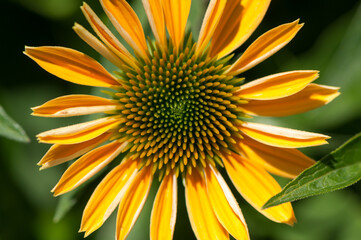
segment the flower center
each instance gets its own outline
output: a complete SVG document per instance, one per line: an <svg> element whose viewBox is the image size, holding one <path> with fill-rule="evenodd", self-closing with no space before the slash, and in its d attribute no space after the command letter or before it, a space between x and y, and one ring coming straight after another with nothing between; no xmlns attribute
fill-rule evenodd
<svg viewBox="0 0 361 240"><path fill-rule="evenodd" d="M224 73L228 67L224 65L225 60L210 59L206 50L203 54L195 54L195 44L190 40L184 47L176 52L171 45L165 50L150 43L153 47L148 60L138 59L140 68L119 72L123 85L115 95L120 104L119 114L123 117L124 121L119 128L120 138L129 142L128 155L134 158L140 158L145 165L153 165L153 172L159 171L160 178L174 169L177 173L187 171L192 171L192 167L205 166L208 161L215 165L215 161L221 164L221 155L229 152L235 142L235 138L241 137L236 126L242 114L238 107L241 100L233 94L242 81Z"/></svg>

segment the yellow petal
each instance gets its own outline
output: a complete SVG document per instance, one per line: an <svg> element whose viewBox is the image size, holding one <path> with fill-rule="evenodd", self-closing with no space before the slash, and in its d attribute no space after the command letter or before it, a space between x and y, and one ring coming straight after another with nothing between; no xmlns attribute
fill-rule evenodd
<svg viewBox="0 0 361 240"><path fill-rule="evenodd" d="M41 133L37 136L39 141L43 143L60 144L74 144L84 142L92 139L102 134L115 127L119 124L120 120L114 117L107 117L87 122L69 126L55 129Z"/></svg>
<svg viewBox="0 0 361 240"><path fill-rule="evenodd" d="M122 68L123 64L122 60L114 53L107 47L97 38L88 31L82 26L76 23L75 23L73 27L73 29L80 38L99 53L112 63L119 68Z"/></svg>
<svg viewBox="0 0 361 240"><path fill-rule="evenodd" d="M246 224L242 213L239 207L237 202L227 184L217 170L215 170L210 164L205 170L206 176L206 180L208 196L214 211L219 221L223 226L234 238L238 240L249 239L249 236Z"/></svg>
<svg viewBox="0 0 361 240"><path fill-rule="evenodd" d="M271 100L286 97L294 94L300 91L305 88L308 84L318 78L318 71L291 71L272 75L256 80L250 82L246 84L242 85L236 94L240 97L247 99L266 100Z"/></svg>
<svg viewBox="0 0 361 240"><path fill-rule="evenodd" d="M274 54L290 42L301 28L304 24L298 24L299 20L297 20L291 23L281 25L267 32L261 36L253 43L247 49L242 55L231 67L228 71L235 75L239 74L253 67L259 63L263 61Z"/></svg>
<svg viewBox="0 0 361 240"><path fill-rule="evenodd" d="M150 240L172 240L173 236L176 219L177 207L177 178L175 174L168 174L162 181L157 194L153 205L151 217L150 234Z"/></svg>
<svg viewBox="0 0 361 240"><path fill-rule="evenodd" d="M247 104L242 105L242 111L246 113L246 114L262 116L287 116L302 113L322 106L329 103L334 99L340 94L338 91L339 88L314 84L310 84L299 92L293 95L283 98L272 100L249 100Z"/></svg>
<svg viewBox="0 0 361 240"><path fill-rule="evenodd" d="M98 113L116 110L116 103L108 99L103 98L95 96L87 95L69 95L56 98L47 102L40 106L32 108L33 112L32 115L46 117L67 117L83 115Z"/></svg>
<svg viewBox="0 0 361 240"><path fill-rule="evenodd" d="M215 214L211 204L210 199L207 193L207 189L205 181L198 171L194 170L191 175L188 174L185 178L186 203L188 214L191 224L193 230L198 240L221 239L229 239L228 231L226 231L218 220Z"/></svg>
<svg viewBox="0 0 361 240"><path fill-rule="evenodd" d="M262 20L267 10L271 0L228 0L220 21L214 33L211 50L211 56L216 56L217 54L219 59L227 55L236 49L244 43L254 31L258 26Z"/></svg>
<svg viewBox="0 0 361 240"><path fill-rule="evenodd" d="M48 151L40 161L37 165L41 165L41 170L44 169L55 166L68 161L76 158L86 153L107 140L111 137L112 133L107 132L91 140L82 143L65 145L54 144Z"/></svg>
<svg viewBox="0 0 361 240"><path fill-rule="evenodd" d="M238 145L246 158L253 162L258 164L264 168L271 173L278 175L282 177L290 178L294 178L307 168L313 165L315 161L309 158L297 149L282 148L274 147L262 144L249 138L245 136L243 137L245 138L239 141Z"/></svg>
<svg viewBox="0 0 361 240"><path fill-rule="evenodd" d="M269 125L248 122L244 122L240 128L241 131L246 135L257 141L270 146L288 148L297 148L313 146L322 145L327 143L326 139L329 139L330 137L320 134L291 129L278 127Z"/></svg>
<svg viewBox="0 0 361 240"><path fill-rule="evenodd" d="M267 201L267 200L282 190L278 183L274 180L272 176L263 169L257 166L237 155L233 154L232 156L227 156L224 162L228 175L238 191L243 197L247 201L257 210L271 220L277 222L285 223L292 225L296 221L291 204L289 203L285 203L262 211L262 207Z"/></svg>
<svg viewBox="0 0 361 240"><path fill-rule="evenodd" d="M131 65L135 61L131 54L128 51L119 41L113 34L104 24L89 6L85 3L84 2L81 8L81 9L84 15L93 29L96 33L109 48L110 49L118 56L122 59L124 63Z"/></svg>
<svg viewBox="0 0 361 240"><path fill-rule="evenodd" d="M110 87L113 85L119 85L115 78L102 67L97 61L82 53L72 49L61 47L26 47L24 53L36 62L40 66L47 71L52 74L67 81L82 85L101 87Z"/></svg>
<svg viewBox="0 0 361 240"><path fill-rule="evenodd" d="M165 18L165 22L171 39L172 39L173 43L176 48L179 48L182 43L184 39L185 29L189 14L191 5L191 0L162 0L163 9Z"/></svg>
<svg viewBox="0 0 361 240"><path fill-rule="evenodd" d="M108 144L101 147L97 148L86 154L73 163L65 172L57 184L52 190L55 196L61 195L74 189L86 181L93 176L119 155L120 152L126 147L127 143L123 143L116 141Z"/></svg>
<svg viewBox="0 0 361 240"><path fill-rule="evenodd" d="M212 37L218 23L221 17L227 1L225 0L211 0L208 6L202 25L200 32L199 38L197 44L197 51L200 52L206 47Z"/></svg>
<svg viewBox="0 0 361 240"><path fill-rule="evenodd" d="M117 218L116 237L117 240L121 240L126 239L128 235L140 213L143 207L149 192L151 185L153 176L151 172L151 168L150 167L144 168L139 172L131 185L126 192L119 206L118 214Z"/></svg>
<svg viewBox="0 0 361 240"><path fill-rule="evenodd" d="M124 161L110 172L102 181L97 187L91 197L87 204L83 213L82 221L80 231L85 231L85 237L93 232L103 225L103 224L112 213L119 203L132 182L133 182L138 170L138 165L137 161L131 160Z"/></svg>
<svg viewBox="0 0 361 240"><path fill-rule="evenodd" d="M143 29L141 23L136 14L128 3L124 0L100 0L104 10L108 16L114 26L127 43L135 50L135 52L142 56L146 56L147 49L147 45Z"/></svg>
<svg viewBox="0 0 361 240"><path fill-rule="evenodd" d="M164 46L166 43L166 35L164 17L162 5L161 0L142 0L148 19L154 35L156 40L160 43L161 46Z"/></svg>

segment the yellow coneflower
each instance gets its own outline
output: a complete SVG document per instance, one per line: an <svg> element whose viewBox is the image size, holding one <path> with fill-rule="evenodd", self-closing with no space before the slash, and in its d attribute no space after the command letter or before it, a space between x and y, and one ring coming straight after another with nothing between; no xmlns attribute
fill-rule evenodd
<svg viewBox="0 0 361 240"><path fill-rule="evenodd" d="M78 158L65 172L53 190L55 197L78 187L113 161L119 161L118 165L108 173L95 190L84 211L80 230L87 236L100 227L118 205L116 239L125 239L133 226L147 198L153 178L157 178L161 183L151 212L150 239L172 239L176 220L177 204L177 178L182 179L185 188L186 202L190 222L197 239L228 239L230 234L236 239L249 239L247 227L241 211L232 193L218 170L224 168L240 194L257 210L271 220L292 225L295 219L291 204L287 203L264 210L260 207L281 188L269 173L292 179L315 162L296 149L324 144L329 136L256 123L247 121L253 116L285 116L304 112L328 103L338 95L338 88L319 85L311 83L318 77L318 71L293 71L280 73L244 83L241 74L266 59L286 45L302 27L298 20L274 28L262 35L234 62L231 53L246 41L259 24L266 12L271 0L211 0L202 24L198 41L194 41L191 34L186 34L185 30L192 0L142 0L155 40L145 37L141 24L136 14L125 0L101 0L102 7L118 32L134 51L130 53L104 24L85 2L81 9L97 36L93 35L80 25L75 23L74 30L82 39L119 69L110 75L98 62L84 54L71 49L60 47L26 47L25 53L47 71L67 81L83 85L109 88L109 98L86 95L68 95L51 100L40 106L33 108L33 115L45 117L66 117L105 112L104 118L43 132L37 136L40 142L54 144L38 164L44 169ZM116 159L121 152L124 159Z"/></svg>

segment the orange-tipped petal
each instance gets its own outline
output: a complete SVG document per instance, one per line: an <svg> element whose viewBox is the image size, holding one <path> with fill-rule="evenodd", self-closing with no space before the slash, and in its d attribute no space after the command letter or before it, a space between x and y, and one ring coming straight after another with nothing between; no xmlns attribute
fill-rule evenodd
<svg viewBox="0 0 361 240"><path fill-rule="evenodd" d="M165 22L171 39L172 39L174 45L177 49L182 44L184 39L185 29L187 22L190 10L191 4L191 0L162 0L163 9L165 18Z"/></svg>
<svg viewBox="0 0 361 240"><path fill-rule="evenodd" d="M243 197L247 201L257 210L271 220L277 222L285 223L292 225L296 221L291 204L289 203L285 203L262 211L262 206L273 196L281 191L281 188L274 178L263 169L257 166L237 155L233 154L232 156L229 156L223 161L225 165L228 175L238 191Z"/></svg>
<svg viewBox="0 0 361 240"><path fill-rule="evenodd" d="M141 211L147 198L151 185L153 176L151 172L151 168L150 167L144 168L139 172L131 185L126 192L119 206L118 214L117 218L116 237L117 240L121 240L126 239Z"/></svg>
<svg viewBox="0 0 361 240"><path fill-rule="evenodd" d="M229 70L231 73L236 75L248 70L266 59L274 54L290 42L301 28L304 24L298 24L299 20L297 20L291 23L281 25L267 32L261 36L253 43L247 49L237 61L233 64Z"/></svg>
<svg viewBox="0 0 361 240"><path fill-rule="evenodd" d="M160 43L161 46L164 46L166 43L166 36L165 23L162 5L161 0L142 0L149 22L156 40Z"/></svg>
<svg viewBox="0 0 361 240"><path fill-rule="evenodd" d="M236 49L244 43L254 31L258 26L262 20L267 10L271 0L228 0L219 23L214 33L212 43L211 52L211 56L216 56L217 54L219 59L227 55Z"/></svg>
<svg viewBox="0 0 361 240"><path fill-rule="evenodd" d="M188 214L191 224L193 230L198 240L221 239L229 239L229 235L228 233L218 220L215 214L211 204L210 199L207 192L206 182L197 170L193 170L191 175L188 174L185 178L186 203Z"/></svg>
<svg viewBox="0 0 361 240"><path fill-rule="evenodd" d="M52 190L55 196L61 195L74 189L86 181L93 176L119 155L120 152L126 147L127 143L123 143L116 141L113 142L95 149L88 153L83 156L73 163L65 172L57 184Z"/></svg>
<svg viewBox="0 0 361 240"><path fill-rule="evenodd" d="M264 100L271 100L286 97L294 94L300 91L305 88L308 84L319 77L318 71L289 71L291 72L286 72L272 75L259 79L250 82L241 86L237 93L236 93L239 97L247 99Z"/></svg>
<svg viewBox="0 0 361 240"><path fill-rule="evenodd" d="M325 135L314 133L297 130L256 123L244 122L240 128L241 132L255 140L264 144L276 147L291 148L297 148L315 146L320 145L327 144L326 138L327 139L331 138Z"/></svg>
<svg viewBox="0 0 361 240"><path fill-rule="evenodd" d="M100 0L104 10L108 16L114 26L127 43L141 56L146 56L147 48L147 44L145 38L144 32L140 21L136 14L128 3L124 0Z"/></svg>
<svg viewBox="0 0 361 240"><path fill-rule="evenodd" d="M137 174L138 168L138 162L131 159L123 162L112 170L102 181L97 187L91 197L87 204L83 213L82 221L80 231L85 231L85 237L87 236L102 226L107 219L118 205L121 200Z"/></svg>
<svg viewBox="0 0 361 240"><path fill-rule="evenodd" d="M202 51L208 44L211 39L219 21L222 15L222 14L227 2L226 0L211 0L209 3L202 25L200 32L199 38L197 44L197 51Z"/></svg>
<svg viewBox="0 0 361 240"><path fill-rule="evenodd" d="M150 240L172 240L173 236L176 219L177 207L177 179L176 174L168 174L162 181L157 194L153 205L151 217L150 232Z"/></svg>
<svg viewBox="0 0 361 240"><path fill-rule="evenodd" d="M85 115L110 111L116 110L117 104L111 100L100 97L88 95L68 95L53 99L47 102L40 106L32 108L33 112L32 115L46 117L69 117L74 116Z"/></svg>
<svg viewBox="0 0 361 240"><path fill-rule="evenodd" d="M71 160L76 158L86 153L107 140L111 137L112 133L107 132L91 140L84 142L76 144L63 145L55 144L53 145L39 162L38 165L42 165L41 166L40 170L52 167Z"/></svg>
<svg viewBox="0 0 361 240"><path fill-rule="evenodd" d="M102 40L107 46L110 49L118 56L122 59L124 63L130 65L134 62L133 57L128 51L113 34L104 24L94 12L90 7L90 6L83 2L83 6L82 5L81 9L84 15L93 29L96 33Z"/></svg>
<svg viewBox="0 0 361 240"><path fill-rule="evenodd" d="M107 47L97 38L82 26L76 23L75 23L73 27L73 29L79 37L95 50L103 56L112 63L119 68L122 68L123 64L122 60L113 52Z"/></svg>
<svg viewBox="0 0 361 240"><path fill-rule="evenodd" d="M227 184L222 177L219 172L210 165L205 168L206 181L208 196L214 211L219 221L223 226L234 238L238 240L249 239L249 236L247 226L240 208L239 207L237 202Z"/></svg>
<svg viewBox="0 0 361 240"><path fill-rule="evenodd" d="M313 165L315 161L311 159L298 150L297 149L283 148L274 147L262 144L249 138L244 135L244 139L240 140L238 144L242 152L246 158L253 162L258 164L264 168L269 172L276 175L283 177L290 178L294 178L307 168Z"/></svg>
<svg viewBox="0 0 361 240"><path fill-rule="evenodd" d="M41 133L37 136L39 141L43 143L60 144L74 144L84 142L92 139L100 135L117 126L120 122L119 118L111 117L103 118L87 122L73 125L65 127L55 129Z"/></svg>
<svg viewBox="0 0 361 240"><path fill-rule="evenodd" d="M40 66L47 71L52 74L67 81L82 85L101 87L110 87L114 85L119 85L115 77L114 77L109 73L96 61L90 57L82 53L72 49L61 47L47 47L26 47L24 53L36 62Z"/></svg>
<svg viewBox="0 0 361 240"><path fill-rule="evenodd" d="M262 116L275 116L273 117L287 116L302 113L322 106L330 102L337 97L340 93L338 92L339 88L314 84L310 84L299 92L293 95L283 98L272 100L249 100L246 104L242 105L242 111L247 114L251 115Z"/></svg>

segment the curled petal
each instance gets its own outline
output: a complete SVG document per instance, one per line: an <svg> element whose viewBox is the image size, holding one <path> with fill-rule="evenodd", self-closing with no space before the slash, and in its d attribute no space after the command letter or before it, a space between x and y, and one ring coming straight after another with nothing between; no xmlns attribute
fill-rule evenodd
<svg viewBox="0 0 361 240"><path fill-rule="evenodd" d="M273 29L267 32L261 36L253 43L247 49L237 61L233 64L229 70L232 74L236 75L248 70L266 59L274 54L282 48L294 38L294 37L304 24L298 24L299 20L297 20L291 23L284 24Z"/></svg>
<svg viewBox="0 0 361 240"><path fill-rule="evenodd" d="M82 221L80 231L85 231L85 237L93 232L103 225L103 224L112 213L119 203L123 197L126 191L130 185L133 181L138 171L138 162L131 159L123 162L112 170L102 181L97 187L91 197L87 204L83 213Z"/></svg>
<svg viewBox="0 0 361 240"><path fill-rule="evenodd" d="M26 47L24 53L36 62L40 66L47 71L52 74L67 81L82 85L101 87L110 87L114 85L119 85L115 77L114 77L103 68L97 61L82 53L72 49L61 47Z"/></svg>
<svg viewBox="0 0 361 240"><path fill-rule="evenodd" d="M171 39L172 39L174 45L177 49L182 43L184 38L186 24L188 19L189 14L191 5L191 0L162 0L163 9L165 18L165 22Z"/></svg>
<svg viewBox="0 0 361 240"><path fill-rule="evenodd" d="M261 116L276 116L274 117L287 116L302 113L322 106L329 103L339 95L338 88L314 84L310 84L299 92L290 96L283 98L272 100L249 100L247 104L242 105L242 110L247 114Z"/></svg>
<svg viewBox="0 0 361 240"><path fill-rule="evenodd" d="M239 141L238 145L246 158L253 162L258 164L264 168L271 173L278 175L282 177L290 178L294 178L307 168L313 165L315 161L309 158L297 149L287 148L283 148L268 146L253 140L245 136L243 137L245 138Z"/></svg>
<svg viewBox="0 0 361 240"><path fill-rule="evenodd" d="M162 181L157 194L153 205L151 217L150 234L150 240L172 240L173 236L176 219L177 207L177 178L175 174L168 174Z"/></svg>
<svg viewBox="0 0 361 240"><path fill-rule="evenodd" d="M302 90L311 82L319 77L318 71L291 71L272 75L256 80L250 82L246 84L242 85L236 94L240 97L247 99L262 100L271 100L286 97L294 94Z"/></svg>
<svg viewBox="0 0 361 240"><path fill-rule="evenodd" d="M212 42L211 51L211 56L216 56L217 54L219 59L227 55L242 45L250 36L258 26L262 20L267 10L271 0L227 0L227 4L224 10L221 18L214 33Z"/></svg>
<svg viewBox="0 0 361 240"><path fill-rule="evenodd" d="M51 147L37 165L41 165L40 170L46 169L74 159L86 153L107 140L111 137L112 133L107 132L95 138L88 141L76 144L63 145L55 144Z"/></svg>
<svg viewBox="0 0 361 240"><path fill-rule="evenodd" d="M237 202L227 184L217 170L215 170L210 164L205 170L206 179L208 196L213 208L216 215L219 221L223 226L234 238L238 240L249 239L248 230L242 213L239 207Z"/></svg>
<svg viewBox="0 0 361 240"><path fill-rule="evenodd" d="M116 110L116 103L108 99L103 98L95 96L87 95L69 95L67 96L63 96L49 101L40 106L32 108L33 112L32 115L46 117L67 117L83 115L98 113Z"/></svg>
<svg viewBox="0 0 361 240"><path fill-rule="evenodd" d="M243 133L257 141L270 146L288 148L297 148L313 146L322 145L327 143L326 139L329 139L330 137L320 134L284 128L268 125L248 122L244 122L240 128Z"/></svg>
<svg viewBox="0 0 361 240"><path fill-rule="evenodd" d="M165 23L162 5L161 0L142 0L148 19L153 32L156 39L162 46L165 45L166 41L166 36Z"/></svg>
<svg viewBox="0 0 361 240"><path fill-rule="evenodd" d="M197 44L197 51L202 51L207 45L212 37L218 23L221 17L227 1L225 0L211 0L208 6L208 8L205 15L200 32L199 38Z"/></svg>
<svg viewBox="0 0 361 240"><path fill-rule="evenodd" d="M87 122L73 125L65 127L55 129L41 133L37 136L39 141L44 143L61 144L74 144L84 142L92 139L100 135L117 126L121 121L119 118L113 117L107 117Z"/></svg>
<svg viewBox="0 0 361 240"><path fill-rule="evenodd" d="M240 194L242 195L244 199L250 203L253 207L272 221L284 223L291 225L296 221L291 204L289 203L285 203L262 211L262 207L267 201L267 200L282 190L277 182L263 169L257 166L237 155L233 154L232 156L227 156L224 162L228 175Z"/></svg>
<svg viewBox="0 0 361 240"><path fill-rule="evenodd" d="M194 170L191 175L188 174L185 179L186 202L188 214L191 224L193 230L198 240L221 239L229 239L228 233L218 220L215 214L211 204L210 199L207 192L207 187L205 181L198 171Z"/></svg>
<svg viewBox="0 0 361 240"><path fill-rule="evenodd" d="M126 192L119 206L118 214L117 218L116 237L117 240L121 240L126 239L128 235L140 213L148 196L152 181L153 176L152 175L150 166L149 168L144 168L139 172L131 185Z"/></svg>
<svg viewBox="0 0 361 240"><path fill-rule="evenodd" d="M101 147L97 148L86 154L73 163L65 172L57 184L52 190L55 196L61 195L74 189L86 181L93 176L119 155L120 152L126 147L127 143L123 143L116 141L108 144Z"/></svg>
<svg viewBox="0 0 361 240"><path fill-rule="evenodd" d="M141 23L136 14L128 3L124 0L100 0L104 10L115 27L120 34L135 51L140 55L144 57L146 54L147 46L143 29Z"/></svg>

